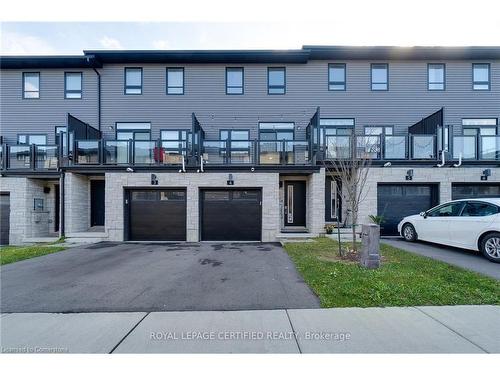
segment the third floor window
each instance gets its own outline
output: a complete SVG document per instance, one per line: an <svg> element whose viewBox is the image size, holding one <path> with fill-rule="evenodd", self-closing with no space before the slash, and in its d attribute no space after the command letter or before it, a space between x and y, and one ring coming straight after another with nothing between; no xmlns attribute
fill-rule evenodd
<svg viewBox="0 0 500 375"><path fill-rule="evenodd" d="M243 68L226 68L226 94L243 94L244 90L244 72Z"/></svg>
<svg viewBox="0 0 500 375"><path fill-rule="evenodd" d="M490 64L484 63L478 64L473 64L473 90L490 90Z"/></svg>
<svg viewBox="0 0 500 375"><path fill-rule="evenodd" d="M184 95L184 68L167 68L167 94L172 95Z"/></svg>
<svg viewBox="0 0 500 375"><path fill-rule="evenodd" d="M142 73L142 68L125 68L125 94L134 95L138 95L142 94L142 78L143 71Z"/></svg>
<svg viewBox="0 0 500 375"><path fill-rule="evenodd" d="M445 90L445 64L428 64L428 90Z"/></svg>
<svg viewBox="0 0 500 375"><path fill-rule="evenodd" d="M82 99L82 72L65 72L65 99Z"/></svg>
<svg viewBox="0 0 500 375"><path fill-rule="evenodd" d="M346 64L339 64L328 64L328 71L329 91L342 91L346 90Z"/></svg>
<svg viewBox="0 0 500 375"><path fill-rule="evenodd" d="M25 72L27 73L23 73L23 98L28 99L36 99L40 98L40 73L36 72L31 73Z"/></svg>
<svg viewBox="0 0 500 375"><path fill-rule="evenodd" d="M383 64L378 63L371 65L371 89L374 91L386 91L389 89L388 82L388 64L383 63Z"/></svg>
<svg viewBox="0 0 500 375"><path fill-rule="evenodd" d="M286 88L285 67L268 67L268 94L285 94Z"/></svg>

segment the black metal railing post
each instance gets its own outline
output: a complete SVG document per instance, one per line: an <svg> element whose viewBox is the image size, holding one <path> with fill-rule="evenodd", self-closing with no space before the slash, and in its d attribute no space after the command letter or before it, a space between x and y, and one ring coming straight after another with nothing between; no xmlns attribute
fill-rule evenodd
<svg viewBox="0 0 500 375"><path fill-rule="evenodd" d="M31 170L35 170L35 165L36 149L36 145L32 144L31 146L30 144L30 168Z"/></svg>

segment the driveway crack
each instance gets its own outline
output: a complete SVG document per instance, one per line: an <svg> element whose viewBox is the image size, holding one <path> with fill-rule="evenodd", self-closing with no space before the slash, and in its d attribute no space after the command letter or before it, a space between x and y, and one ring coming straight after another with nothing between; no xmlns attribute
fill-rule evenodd
<svg viewBox="0 0 500 375"><path fill-rule="evenodd" d="M287 316L288 320L293 332L294 339L296 343L299 353L302 354L302 350L298 341L297 338L298 333L296 331L291 320L287 309L285 309L285 312Z"/></svg>

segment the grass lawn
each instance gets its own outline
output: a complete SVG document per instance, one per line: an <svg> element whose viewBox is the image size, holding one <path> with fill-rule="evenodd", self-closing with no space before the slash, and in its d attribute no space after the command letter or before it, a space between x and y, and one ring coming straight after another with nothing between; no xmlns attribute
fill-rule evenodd
<svg viewBox="0 0 500 375"><path fill-rule="evenodd" d="M3 265L27 259L61 251L66 249L64 247L60 246L33 245L29 246L8 246L0 248L0 264Z"/></svg>
<svg viewBox="0 0 500 375"><path fill-rule="evenodd" d="M361 267L356 263L338 259L338 243L328 238L318 238L314 242L294 243L286 243L285 249L292 259L303 278L320 299L322 307L414 306L421 305L500 304L500 281L438 261L406 252L381 243L382 266L376 270L368 270Z"/></svg>

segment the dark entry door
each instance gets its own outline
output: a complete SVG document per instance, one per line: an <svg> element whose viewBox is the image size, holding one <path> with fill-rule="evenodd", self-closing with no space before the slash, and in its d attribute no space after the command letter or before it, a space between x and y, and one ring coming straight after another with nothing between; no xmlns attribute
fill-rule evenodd
<svg viewBox="0 0 500 375"><path fill-rule="evenodd" d="M177 189L158 189L156 190L130 190L126 196L125 204L128 205L128 239L138 241L186 241L186 194L185 190Z"/></svg>
<svg viewBox="0 0 500 375"><path fill-rule="evenodd" d="M201 239L205 241L261 241L261 191L253 189L226 189L224 190L204 190L200 191L201 199Z"/></svg>
<svg viewBox="0 0 500 375"><path fill-rule="evenodd" d="M306 226L306 181L285 181L285 188L284 221L285 226Z"/></svg>
<svg viewBox="0 0 500 375"><path fill-rule="evenodd" d="M91 180L91 226L103 226L105 221L105 180Z"/></svg>
<svg viewBox="0 0 500 375"><path fill-rule="evenodd" d="M54 231L57 232L59 231L60 219L60 188L58 184L56 184L55 187L55 214L54 227Z"/></svg>
<svg viewBox="0 0 500 375"><path fill-rule="evenodd" d="M379 184L377 195L377 211L379 215L384 217L384 221L381 230L381 235L397 235L397 225L404 217L420 213L431 208L437 204L437 185L407 184Z"/></svg>
<svg viewBox="0 0 500 375"><path fill-rule="evenodd" d="M10 194L0 194L0 222L1 226L0 231L0 244L5 245L9 244L10 217Z"/></svg>

